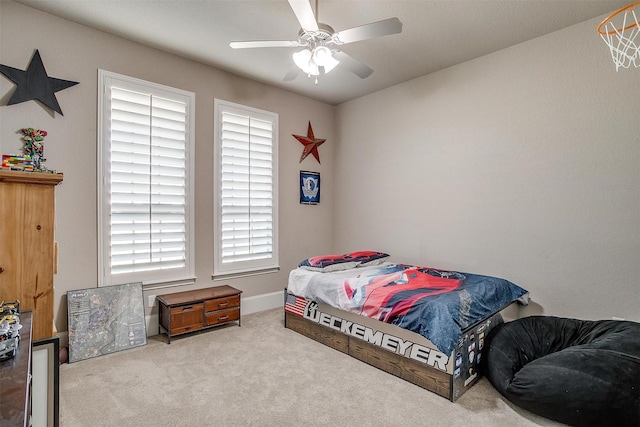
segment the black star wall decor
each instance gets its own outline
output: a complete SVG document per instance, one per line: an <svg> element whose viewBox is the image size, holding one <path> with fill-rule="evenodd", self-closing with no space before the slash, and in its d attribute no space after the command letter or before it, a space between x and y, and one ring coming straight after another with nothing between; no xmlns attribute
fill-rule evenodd
<svg viewBox="0 0 640 427"><path fill-rule="evenodd" d="M26 71L4 65L0 65L0 73L4 75L16 84L17 88L9 101L7 105L12 105L31 100L37 100L46 106L62 115L63 114L55 95L55 92L68 88L77 84L76 82L50 77L47 74L43 64L38 50L36 50Z"/></svg>

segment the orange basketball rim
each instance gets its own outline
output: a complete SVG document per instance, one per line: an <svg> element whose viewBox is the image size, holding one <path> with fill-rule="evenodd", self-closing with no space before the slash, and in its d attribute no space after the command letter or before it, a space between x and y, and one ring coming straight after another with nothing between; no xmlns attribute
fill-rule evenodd
<svg viewBox="0 0 640 427"><path fill-rule="evenodd" d="M640 5L640 1L628 5L614 12L608 16L598 25L597 30L603 40L608 46L617 71L620 67L629 68L633 65L635 67L640 67L640 44L636 43L636 39L640 33L640 6L638 12L634 9Z"/></svg>

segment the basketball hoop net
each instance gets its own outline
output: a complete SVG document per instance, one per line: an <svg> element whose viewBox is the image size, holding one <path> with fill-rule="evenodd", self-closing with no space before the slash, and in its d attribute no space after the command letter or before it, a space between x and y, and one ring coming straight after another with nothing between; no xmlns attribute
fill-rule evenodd
<svg viewBox="0 0 640 427"><path fill-rule="evenodd" d="M608 46L611 53L612 59L616 66L616 72L621 67L625 68L636 67L640 67L640 39L636 43L636 39L640 31L640 10L637 14L634 8L640 5L640 0L622 8L614 12L610 15L598 25L597 30L603 40Z"/></svg>

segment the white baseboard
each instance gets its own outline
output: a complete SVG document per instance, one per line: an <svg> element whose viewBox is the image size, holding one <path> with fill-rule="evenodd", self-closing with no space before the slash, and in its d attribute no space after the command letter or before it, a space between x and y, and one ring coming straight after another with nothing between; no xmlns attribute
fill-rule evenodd
<svg viewBox="0 0 640 427"><path fill-rule="evenodd" d="M156 314L152 314L145 317L146 329L146 333L147 337L153 336L159 334L159 316L156 312Z"/></svg>
<svg viewBox="0 0 640 427"><path fill-rule="evenodd" d="M242 316L276 308L283 306L284 296L283 291L273 292L273 293L258 295L250 297L243 297L241 300L241 314ZM158 314L153 314L145 317L146 327L146 333L148 337L151 336L158 335L159 331L158 327L159 323L159 318Z"/></svg>
<svg viewBox="0 0 640 427"><path fill-rule="evenodd" d="M241 305L241 314L246 315L276 308L284 306L284 295L283 291L273 292L273 293L258 295L250 297L242 298Z"/></svg>

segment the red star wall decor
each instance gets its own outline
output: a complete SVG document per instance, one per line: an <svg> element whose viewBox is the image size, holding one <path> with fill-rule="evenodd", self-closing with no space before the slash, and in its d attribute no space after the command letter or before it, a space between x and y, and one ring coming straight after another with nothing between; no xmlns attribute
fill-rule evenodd
<svg viewBox="0 0 640 427"><path fill-rule="evenodd" d="M298 141L304 145L304 149L300 159L300 163L310 154L312 154L320 164L320 160L318 150L319 146L327 140L325 139L315 139L314 135L310 121L309 120L307 136L295 135L296 134L291 135L296 138Z"/></svg>

